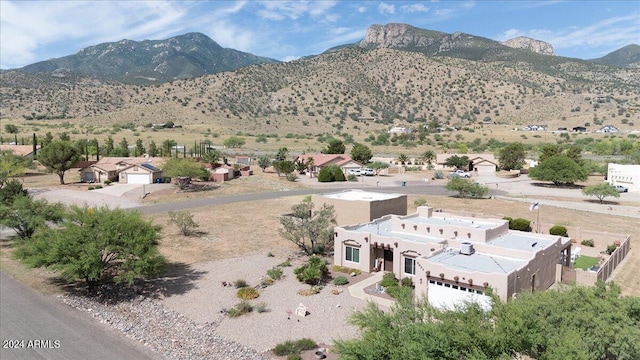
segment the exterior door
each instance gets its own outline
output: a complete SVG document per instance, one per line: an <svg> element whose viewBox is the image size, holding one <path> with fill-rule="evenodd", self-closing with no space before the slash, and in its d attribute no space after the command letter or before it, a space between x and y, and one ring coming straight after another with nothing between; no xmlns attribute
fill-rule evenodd
<svg viewBox="0 0 640 360"><path fill-rule="evenodd" d="M385 249L384 252L384 271L393 271L393 252L394 251Z"/></svg>

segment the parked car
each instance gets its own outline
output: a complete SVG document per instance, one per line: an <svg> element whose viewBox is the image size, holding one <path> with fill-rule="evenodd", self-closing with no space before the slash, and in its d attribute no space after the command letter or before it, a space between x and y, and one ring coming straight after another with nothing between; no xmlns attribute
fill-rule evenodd
<svg viewBox="0 0 640 360"><path fill-rule="evenodd" d="M628 188L625 187L621 185L613 185L613 186L617 191L621 193L624 192L628 192Z"/></svg>
<svg viewBox="0 0 640 360"><path fill-rule="evenodd" d="M451 178L461 177L462 178L471 178L471 174L463 170L459 169L450 173L449 176Z"/></svg>
<svg viewBox="0 0 640 360"><path fill-rule="evenodd" d="M359 169L352 169L348 170L348 175L352 175L359 176L361 175L361 170Z"/></svg>
<svg viewBox="0 0 640 360"><path fill-rule="evenodd" d="M370 168L366 168L362 170L362 173L366 176L374 176L375 174L375 170Z"/></svg>

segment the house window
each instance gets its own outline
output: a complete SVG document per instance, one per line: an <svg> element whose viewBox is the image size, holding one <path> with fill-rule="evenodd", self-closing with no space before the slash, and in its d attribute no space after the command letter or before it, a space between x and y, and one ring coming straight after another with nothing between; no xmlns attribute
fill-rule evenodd
<svg viewBox="0 0 640 360"><path fill-rule="evenodd" d="M404 273L406 274L415 275L415 259L413 258L405 257L404 262Z"/></svg>
<svg viewBox="0 0 640 360"><path fill-rule="evenodd" d="M349 246L346 246L345 257L346 260L352 262L359 263L359 255L360 249L358 248L353 247Z"/></svg>

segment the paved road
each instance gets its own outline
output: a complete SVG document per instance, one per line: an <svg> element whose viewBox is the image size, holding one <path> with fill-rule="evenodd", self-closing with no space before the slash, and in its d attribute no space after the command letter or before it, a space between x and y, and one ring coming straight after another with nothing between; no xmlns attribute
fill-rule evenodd
<svg viewBox="0 0 640 360"><path fill-rule="evenodd" d="M153 204L136 207L131 209L137 210L144 214L153 214L194 208L215 205L222 205L236 202L259 201L291 196L305 195L336 192L347 190L346 188L311 188L286 191L253 193L238 195L209 198L199 198L181 201ZM405 186L362 188L362 190L389 193L398 193L416 195L443 195L447 194L443 185L433 185L411 184L410 183Z"/></svg>
<svg viewBox="0 0 640 360"><path fill-rule="evenodd" d="M158 359L161 355L153 353L141 345L117 335L106 327L90 317L59 302L34 292L10 277L0 272L0 338L2 342L0 350L0 360L25 359L77 360L98 359ZM5 349L6 341L16 341L11 344L22 348ZM30 345L40 348L26 348ZM40 340L40 345L33 340Z"/></svg>

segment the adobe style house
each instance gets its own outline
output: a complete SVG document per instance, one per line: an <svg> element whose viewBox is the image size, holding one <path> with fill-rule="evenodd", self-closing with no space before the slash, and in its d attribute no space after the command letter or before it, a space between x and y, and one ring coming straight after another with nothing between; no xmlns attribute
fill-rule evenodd
<svg viewBox="0 0 640 360"><path fill-rule="evenodd" d="M157 182L162 176L162 171L157 167L164 161L160 158L140 157L104 157L94 164L80 169L80 177L81 181L90 183L94 182L101 183L107 181L134 184L149 184Z"/></svg>
<svg viewBox="0 0 640 360"><path fill-rule="evenodd" d="M469 163L467 167L467 171L472 171L478 175L493 175L499 166L499 165L493 154L486 153L488 154L437 154L435 168L438 169L451 169L444 164L450 157L455 156L461 157L465 156L469 159Z"/></svg>
<svg viewBox="0 0 640 360"><path fill-rule="evenodd" d="M485 292L490 288L501 300L505 301L523 291L545 290L562 277L562 265L568 266L571 258L571 238L508 230L508 220L457 216L435 211L431 207L423 206L417 208L417 213L409 215L387 215L375 220L352 225L336 226L334 236L334 263L341 266L358 269L364 272L387 271L394 273L397 278L410 278L415 286L415 297L425 296L432 305L444 309L451 309L470 301L475 302L487 310L492 302Z"/></svg>
<svg viewBox="0 0 640 360"><path fill-rule="evenodd" d="M312 195L312 202L319 206L322 204L333 205L336 210L336 224L340 226L350 224L365 223L389 214L400 215L407 215L407 195L399 194L379 193L356 189L352 189L339 192L321 195Z"/></svg>
<svg viewBox="0 0 640 360"><path fill-rule="evenodd" d="M297 157L293 162L308 162L310 158L313 164L307 173L309 177L316 177L322 168L329 165L334 164L339 166L346 175L350 169L361 169L363 165L355 161L347 154L304 154Z"/></svg>
<svg viewBox="0 0 640 360"><path fill-rule="evenodd" d="M607 178L606 178L610 185L621 185L627 188L631 192L640 192L640 165L631 165L623 164L609 163L608 166Z"/></svg>

